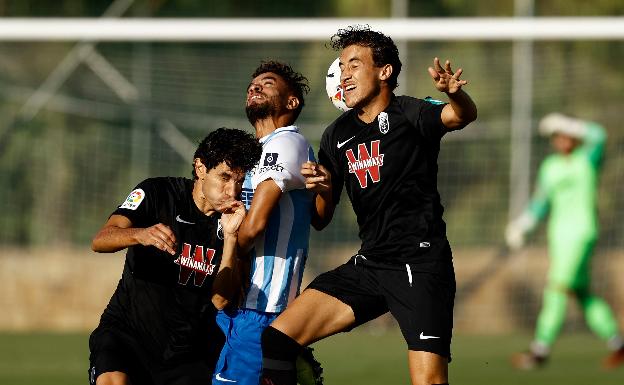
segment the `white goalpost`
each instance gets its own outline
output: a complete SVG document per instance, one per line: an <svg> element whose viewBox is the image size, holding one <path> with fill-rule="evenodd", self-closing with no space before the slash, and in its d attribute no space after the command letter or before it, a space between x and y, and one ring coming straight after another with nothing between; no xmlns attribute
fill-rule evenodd
<svg viewBox="0 0 624 385"><path fill-rule="evenodd" d="M77 41L84 40L107 41L150 41L154 42L181 41L189 42L228 41L305 41L324 40L342 26L357 24L368 24L374 29L382 31L397 40L426 40L431 41L448 40L452 41L465 40L572 40L585 39L618 40L624 38L624 17L554 17L532 18L524 17L502 18L431 18L377 19L324 18L304 19L273 18L251 19L232 18L208 19L76 18L50 18L42 19L20 18L0 18L0 41Z"/></svg>

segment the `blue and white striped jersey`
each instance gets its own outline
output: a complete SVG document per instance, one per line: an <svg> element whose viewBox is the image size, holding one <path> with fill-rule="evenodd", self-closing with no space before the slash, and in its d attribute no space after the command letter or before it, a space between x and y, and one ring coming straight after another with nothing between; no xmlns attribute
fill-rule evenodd
<svg viewBox="0 0 624 385"><path fill-rule="evenodd" d="M283 192L277 207L272 211L265 232L255 240L250 273L251 283L242 307L270 313L282 312L290 301L298 295L308 252L312 201L313 194L305 189L305 180L300 171L302 164L309 160L315 161L313 149L305 138L300 134L296 126L281 127L260 140L263 147L263 153L257 166L247 174L243 185L242 200L248 210L250 206L257 184L271 178Z"/></svg>

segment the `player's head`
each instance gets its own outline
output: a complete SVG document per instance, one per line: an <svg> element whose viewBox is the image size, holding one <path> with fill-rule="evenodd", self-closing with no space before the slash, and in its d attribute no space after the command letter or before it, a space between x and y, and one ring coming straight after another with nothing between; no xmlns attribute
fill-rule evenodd
<svg viewBox="0 0 624 385"><path fill-rule="evenodd" d="M226 128L222 127L208 134L199 144L194 155L194 159L199 159L204 166L209 170L224 162L231 168L246 172L252 169L255 164L259 161L262 151L261 145L255 137L249 133L243 130ZM194 166L193 171L194 179L197 179L197 174Z"/></svg>
<svg viewBox="0 0 624 385"><path fill-rule="evenodd" d="M255 137L249 133L238 129L220 128L212 132L201 141L194 155L193 174L198 192L201 199L205 200L206 208L221 211L230 202L240 195L245 174L259 161L262 151L261 145Z"/></svg>
<svg viewBox="0 0 624 385"><path fill-rule="evenodd" d="M559 153L568 154L578 147L582 142L583 135L585 131L585 122L579 119L558 113L550 113L542 118L539 123L538 130L542 135L550 137L553 148Z"/></svg>
<svg viewBox="0 0 624 385"><path fill-rule="evenodd" d="M394 90L398 84L397 79L402 67L397 47L391 38L379 32L372 31L369 26L354 25L340 30L331 37L331 47L337 51L341 51L340 56L341 80L345 89L345 97L347 106L356 107L369 99L383 87L388 87L389 91Z"/></svg>
<svg viewBox="0 0 624 385"><path fill-rule="evenodd" d="M301 74L294 71L290 65L277 61L262 61L252 75L252 80L247 89L246 112L249 121L253 126L259 120L283 115L288 117L286 124L294 124L304 105L304 94L309 93L308 79Z"/></svg>

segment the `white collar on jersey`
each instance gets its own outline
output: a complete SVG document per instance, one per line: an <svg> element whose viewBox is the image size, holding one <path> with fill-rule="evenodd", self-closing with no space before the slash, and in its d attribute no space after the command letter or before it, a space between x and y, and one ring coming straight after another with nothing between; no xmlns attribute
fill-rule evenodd
<svg viewBox="0 0 624 385"><path fill-rule="evenodd" d="M259 142L262 144L269 140L270 138L278 133L283 132L289 131L298 133L299 131L298 127L294 125L290 125L290 126L281 127L276 129L276 130L265 136L259 139Z"/></svg>

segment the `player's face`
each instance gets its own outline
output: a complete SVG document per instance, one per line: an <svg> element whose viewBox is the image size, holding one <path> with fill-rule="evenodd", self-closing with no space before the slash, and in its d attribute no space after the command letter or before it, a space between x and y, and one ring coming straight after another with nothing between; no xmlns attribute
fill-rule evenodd
<svg viewBox="0 0 624 385"><path fill-rule="evenodd" d="M214 168L207 171L203 177L202 185L201 187L207 207L220 212L227 208L229 203L236 199L240 195L245 174L243 171L230 168L224 161Z"/></svg>
<svg viewBox="0 0 624 385"><path fill-rule="evenodd" d="M346 105L351 108L362 108L376 96L380 93L381 82L380 77L381 68L375 66L371 48L358 45L350 45L343 49L340 56L341 81L344 91Z"/></svg>
<svg viewBox="0 0 624 385"><path fill-rule="evenodd" d="M554 133L551 138L551 143L554 149L558 152L564 154L569 154L578 146L579 142L578 140L568 135L563 134L559 133Z"/></svg>
<svg viewBox="0 0 624 385"><path fill-rule="evenodd" d="M258 120L267 118L281 112L286 108L287 96L287 86L284 80L278 75L271 72L261 74L253 79L247 89L246 108L246 113L252 126Z"/></svg>

